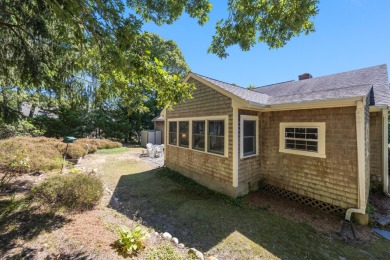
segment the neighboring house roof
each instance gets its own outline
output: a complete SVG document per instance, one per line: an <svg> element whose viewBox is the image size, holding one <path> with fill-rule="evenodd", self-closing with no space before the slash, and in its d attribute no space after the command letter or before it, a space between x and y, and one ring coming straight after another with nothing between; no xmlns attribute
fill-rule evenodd
<svg viewBox="0 0 390 260"><path fill-rule="evenodd" d="M51 118L58 118L58 115L55 114L50 112L48 113L41 109L40 107L36 106L33 112L33 116L43 116L43 115L47 116ZM26 103L22 103L21 110L20 112L25 116L28 117L32 108L32 104Z"/></svg>
<svg viewBox="0 0 390 260"><path fill-rule="evenodd" d="M160 115L158 116L153 119L152 118L152 122L161 121L165 121L164 116Z"/></svg>
<svg viewBox="0 0 390 260"><path fill-rule="evenodd" d="M315 101L334 100L339 99L365 96L371 93L370 104L378 106L385 105L390 105L390 91L388 79L387 65L380 65L372 67L320 77L294 81L290 81L256 88L251 90L196 74L195 75L232 94L244 100L263 105L289 104L292 103L301 103L309 101Z"/></svg>

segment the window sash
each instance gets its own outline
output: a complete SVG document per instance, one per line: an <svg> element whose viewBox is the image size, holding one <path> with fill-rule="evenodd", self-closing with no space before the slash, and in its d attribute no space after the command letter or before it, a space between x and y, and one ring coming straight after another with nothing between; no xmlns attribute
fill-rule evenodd
<svg viewBox="0 0 390 260"><path fill-rule="evenodd" d="M318 127L287 127L284 129L285 141L285 149L297 150L302 151L309 152L318 153L318 133L319 131Z"/></svg>
<svg viewBox="0 0 390 260"><path fill-rule="evenodd" d="M179 124L179 146L184 147L189 147L189 121L180 121Z"/></svg>
<svg viewBox="0 0 390 260"><path fill-rule="evenodd" d="M257 124L257 120L246 119L242 119L242 126L241 130L243 135L242 140L243 144L242 145L243 152L243 156L247 156L256 154L257 145L256 142ZM249 129L246 127L253 127L253 129ZM251 141L247 142L249 141L247 140L253 140Z"/></svg>
<svg viewBox="0 0 390 260"><path fill-rule="evenodd" d="M177 145L177 122L169 122L169 144L176 145Z"/></svg>
<svg viewBox="0 0 390 260"><path fill-rule="evenodd" d="M205 133L206 129L205 128L206 124L204 120L199 120L201 121L192 121L192 149L202 151L206 150L205 149Z"/></svg>
<svg viewBox="0 0 390 260"><path fill-rule="evenodd" d="M223 155L225 150L225 121L223 120L208 120L208 142L207 146L208 148L208 152L211 153L219 154Z"/></svg>

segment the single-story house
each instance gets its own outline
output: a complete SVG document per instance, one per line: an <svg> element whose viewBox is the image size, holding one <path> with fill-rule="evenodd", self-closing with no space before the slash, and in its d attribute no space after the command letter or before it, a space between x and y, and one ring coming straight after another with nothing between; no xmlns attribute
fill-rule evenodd
<svg viewBox="0 0 390 260"><path fill-rule="evenodd" d="M367 68L314 78L308 73L299 76L299 80L286 82L250 89L244 88L194 73L190 73L184 81L195 84L196 88L193 93L193 98L176 105L170 110L165 110L165 165L209 188L233 197L240 196L260 187L269 189L284 195L330 211L342 209L348 221L354 212L357 217L365 215L370 186L370 179L381 183L384 192L388 195L388 113L390 102L390 94L387 65L381 65Z"/></svg>

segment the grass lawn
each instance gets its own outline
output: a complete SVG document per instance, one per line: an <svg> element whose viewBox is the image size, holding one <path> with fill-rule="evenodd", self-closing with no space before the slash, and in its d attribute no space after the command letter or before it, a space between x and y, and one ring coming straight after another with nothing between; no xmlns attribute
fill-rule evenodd
<svg viewBox="0 0 390 260"><path fill-rule="evenodd" d="M120 177L115 187L113 196L122 203L118 204L113 198L110 202L111 207L131 218L137 213L144 223L160 232L169 232L189 247L194 247L209 255L213 255L220 259L247 259L259 257L272 258L297 259L307 258L312 259L337 259L344 256L349 259L390 258L390 242L380 238L370 244L352 244L342 241L334 236L321 234L305 223L297 223L269 212L267 210L250 207L236 200L229 199L224 196L218 195L198 185L190 180L168 170L149 170L125 174L126 170L122 169L119 173ZM111 161L104 171L107 175L110 169L123 168L123 163ZM115 171L114 176L118 177L119 172Z"/></svg>
<svg viewBox="0 0 390 260"><path fill-rule="evenodd" d="M122 225L130 226L134 220L142 221L145 228L150 228L152 236L145 249L135 259L150 259L151 252L155 254L168 243L152 233L152 229L161 232L169 232L188 248L194 247L208 256L214 256L220 259L257 259L261 258L272 259L338 259L342 257L349 259L390 259L390 241L377 237L369 241L345 242L333 231L323 233L306 223L291 220L279 214L272 213L268 206L260 207L250 206L247 200L239 199L234 200L206 189L190 180L167 169L155 169L156 166L139 159L140 149L130 148L119 148L113 153L101 153L87 156L81 163L88 169L97 169L107 190L99 207L92 211L74 215L41 212L28 209L14 209L14 213L6 214L0 220L0 241L4 246L0 246L0 258L6 256L26 258L43 259L47 257L83 257L94 259L111 259L120 258L109 245L116 240L115 229ZM173 248L186 259L186 251ZM7 208L5 203L0 203L0 213ZM260 194L255 196L266 196L265 192ZM326 219L330 216L318 214ZM170 251L171 247L163 250Z"/></svg>

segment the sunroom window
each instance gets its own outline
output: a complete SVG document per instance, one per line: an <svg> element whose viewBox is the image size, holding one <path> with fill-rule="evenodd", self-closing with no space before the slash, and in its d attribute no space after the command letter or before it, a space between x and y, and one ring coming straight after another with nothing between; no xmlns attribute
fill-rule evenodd
<svg viewBox="0 0 390 260"><path fill-rule="evenodd" d="M192 124L192 129L193 133L192 142L193 142L192 147L193 149L203 151L205 150L205 121L193 121Z"/></svg>
<svg viewBox="0 0 390 260"><path fill-rule="evenodd" d="M224 154L224 145L225 136L224 121L222 120L211 120L209 121L208 122L208 152L218 154Z"/></svg>
<svg viewBox="0 0 390 260"><path fill-rule="evenodd" d="M169 144L176 145L177 145L177 122L169 122Z"/></svg>
<svg viewBox="0 0 390 260"><path fill-rule="evenodd" d="M187 121L180 121L179 124L179 146L184 147L189 147L189 122Z"/></svg>

